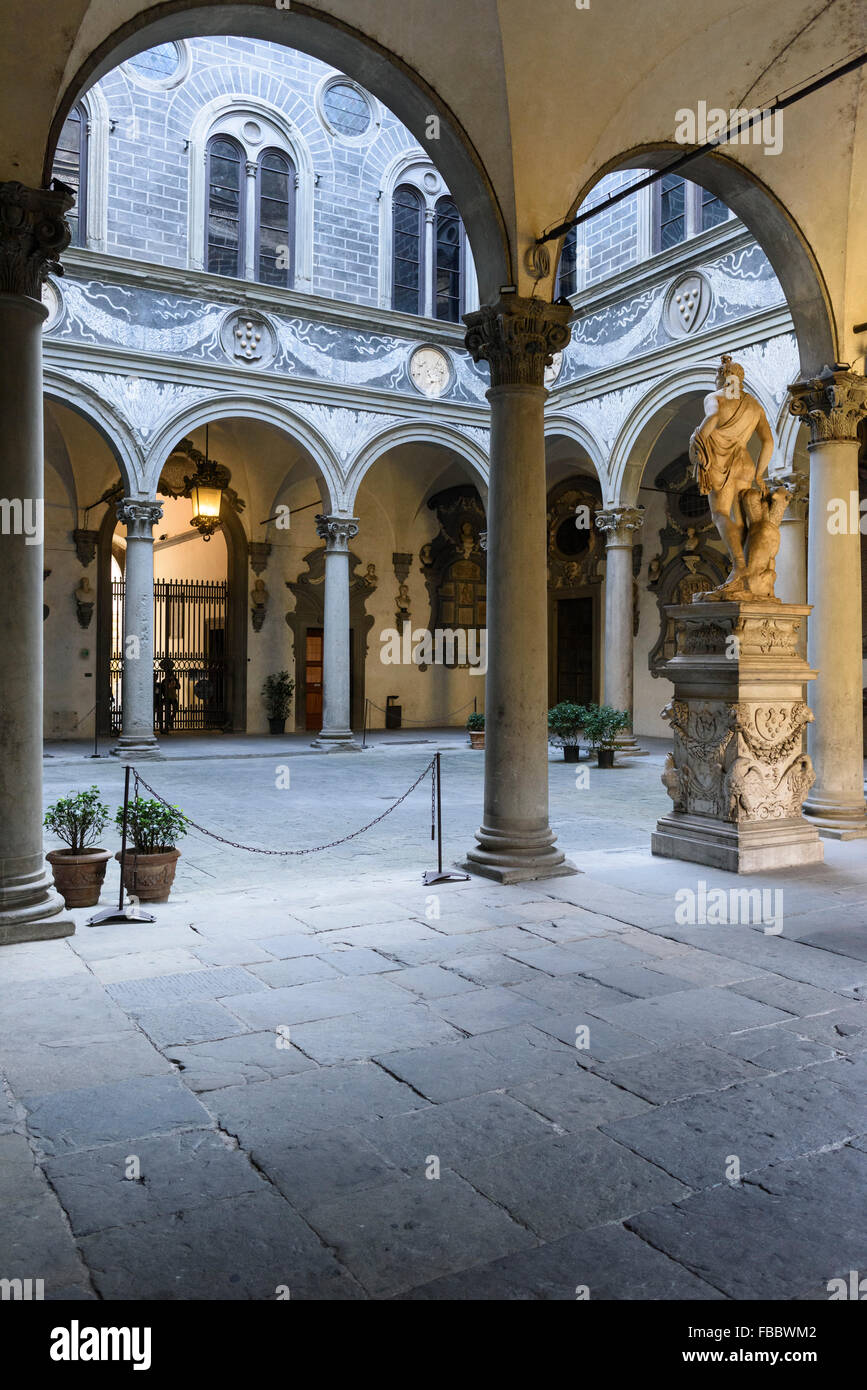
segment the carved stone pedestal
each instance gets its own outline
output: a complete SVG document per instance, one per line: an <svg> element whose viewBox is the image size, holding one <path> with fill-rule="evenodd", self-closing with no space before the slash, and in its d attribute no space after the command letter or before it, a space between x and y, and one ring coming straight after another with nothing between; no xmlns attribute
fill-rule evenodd
<svg viewBox="0 0 867 1390"><path fill-rule="evenodd" d="M668 757L662 779L673 801L673 811L659 821L650 846L655 855L682 859L742 874L822 861L824 848L815 827L802 816L802 804L815 779L811 761L803 749L804 728L814 718L806 703L806 683L817 676L798 651L799 632L810 611L809 605L786 605L774 602L705 601L667 607L677 626L677 650L664 671L676 689L664 715L672 727L675 749Z"/></svg>

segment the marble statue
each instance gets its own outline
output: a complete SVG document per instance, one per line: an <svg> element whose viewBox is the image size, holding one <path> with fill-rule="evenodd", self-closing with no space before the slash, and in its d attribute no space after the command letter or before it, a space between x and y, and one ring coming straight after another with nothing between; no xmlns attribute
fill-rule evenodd
<svg viewBox="0 0 867 1390"><path fill-rule="evenodd" d="M696 471L700 492L707 497L713 518L731 560L732 568L724 584L701 595L701 600L775 601L773 558L779 546L779 524L789 496L781 489L770 498L766 477L774 446L770 426L761 404L743 388L744 368L724 354L716 378L717 389L704 399L705 417L690 438L689 457ZM756 434L761 446L757 463L751 456L746 445Z"/></svg>

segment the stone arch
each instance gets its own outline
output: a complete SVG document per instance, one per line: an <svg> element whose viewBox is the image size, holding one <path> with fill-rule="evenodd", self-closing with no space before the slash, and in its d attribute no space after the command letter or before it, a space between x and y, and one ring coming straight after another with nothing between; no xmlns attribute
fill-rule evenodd
<svg viewBox="0 0 867 1390"><path fill-rule="evenodd" d="M407 421L387 429L366 443L350 465L345 481L346 511L351 512L363 479L379 458L396 446L409 443L420 443L438 445L449 449L463 459L472 472L472 478L486 506L487 500L489 467L487 455L484 450L456 427L439 422Z"/></svg>
<svg viewBox="0 0 867 1390"><path fill-rule="evenodd" d="M605 496L608 479L608 464L601 446L596 438L582 421L564 413L545 416L545 440L557 435L563 436L575 442L589 457Z"/></svg>
<svg viewBox="0 0 867 1390"><path fill-rule="evenodd" d="M80 93L119 64L157 44L186 38L221 35L263 39L305 52L345 73L382 101L412 133L423 147L428 143L437 150L436 164L459 208L473 250L482 302L494 301L500 285L513 283L515 270L506 221L491 178L461 121L442 97L411 66L361 30L296 0L288 10L256 4L222 5L200 0L169 0L156 11L131 17L91 52L71 78L59 102L48 138L44 169L47 181L63 120ZM431 118L436 118L438 139L430 141Z"/></svg>
<svg viewBox="0 0 867 1390"><path fill-rule="evenodd" d="M782 288L793 321L803 376L815 375L826 364L837 361L840 335L825 279L807 239L790 212L750 168L719 150L699 157L683 171L683 176L722 199L751 232L767 257ZM603 164L581 188L567 216L573 216L602 178L622 168L657 170L688 151L684 145L669 143L633 147ZM562 238L551 261L554 272L562 246Z"/></svg>
<svg viewBox="0 0 867 1390"><path fill-rule="evenodd" d="M146 496L144 457L132 433L117 412L93 391L65 376L61 371L46 365L44 369L44 395L70 408L87 421L100 435L116 459L125 496Z"/></svg>
<svg viewBox="0 0 867 1390"><path fill-rule="evenodd" d="M668 410L685 396L694 393L706 394L715 388L717 363L697 363L666 376L642 396L627 416L616 437L612 448L608 471L608 482L603 491L606 506L621 505L636 505L645 465L650 452L674 412ZM765 410L777 444L775 407L764 386L745 372L745 388L754 395Z"/></svg>
<svg viewBox="0 0 867 1390"><path fill-rule="evenodd" d="M341 469L335 455L324 439L313 427L292 413L291 404L260 398L252 398L242 393L221 393L189 407L169 419L150 442L146 465L150 497L154 494L164 462L177 442L192 431L209 423L229 417L239 417L270 425L280 430L307 450L323 495L323 505L328 511L339 509L343 489Z"/></svg>

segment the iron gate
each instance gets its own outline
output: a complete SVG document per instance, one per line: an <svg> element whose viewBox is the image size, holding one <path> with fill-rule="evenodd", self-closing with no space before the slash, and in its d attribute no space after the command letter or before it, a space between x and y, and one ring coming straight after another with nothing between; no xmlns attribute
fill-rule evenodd
<svg viewBox="0 0 867 1390"><path fill-rule="evenodd" d="M227 581L188 581L158 580L154 582L154 726L156 732L190 732L225 728L228 722L228 660L226 648L226 622L228 590ZM112 649L110 667L111 720L114 733L122 726L123 613L125 582L112 581Z"/></svg>

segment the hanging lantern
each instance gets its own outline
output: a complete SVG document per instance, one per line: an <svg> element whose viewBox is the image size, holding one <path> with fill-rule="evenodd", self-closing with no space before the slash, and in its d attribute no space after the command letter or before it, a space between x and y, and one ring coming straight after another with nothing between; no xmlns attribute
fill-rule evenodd
<svg viewBox="0 0 867 1390"><path fill-rule="evenodd" d="M206 428L206 449L204 458L199 457L196 473L192 478L185 477L185 483L190 495L192 506L191 524L200 532L204 541L209 541L214 532L219 529L223 490L227 486L230 476L227 469L209 459Z"/></svg>

